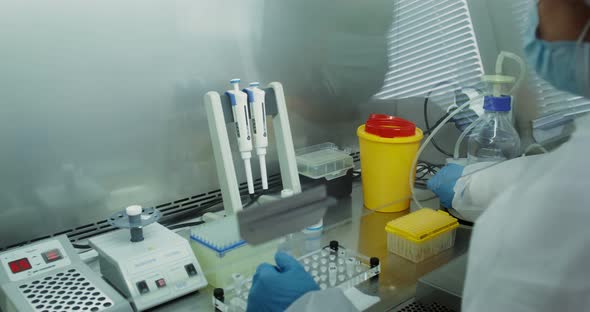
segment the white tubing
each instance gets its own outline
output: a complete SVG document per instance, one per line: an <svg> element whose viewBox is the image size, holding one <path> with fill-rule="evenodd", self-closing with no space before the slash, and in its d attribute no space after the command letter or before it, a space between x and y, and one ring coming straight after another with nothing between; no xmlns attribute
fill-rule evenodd
<svg viewBox="0 0 590 312"><path fill-rule="evenodd" d="M248 188L249 194L254 194L254 188L252 171L251 166L250 159L244 159L244 163L246 174Z"/></svg>
<svg viewBox="0 0 590 312"><path fill-rule="evenodd" d="M480 122L485 115L482 115L470 125L462 132L457 141L455 145L454 154L454 159L458 159L460 155L459 154L461 144L466 135Z"/></svg>
<svg viewBox="0 0 590 312"><path fill-rule="evenodd" d="M265 155L263 154L259 154L258 156L260 165L260 169L262 182L262 186L263 190L267 190L268 188L267 167L266 169Z"/></svg>
<svg viewBox="0 0 590 312"><path fill-rule="evenodd" d="M519 75L513 87L507 95L514 95L514 93L521 85L525 75L526 69L526 65L522 58L516 54L511 52L505 51L501 51L497 59L496 66L496 75L502 75L503 69L503 65L505 58L511 59L518 63L520 71Z"/></svg>
<svg viewBox="0 0 590 312"><path fill-rule="evenodd" d="M425 148L430 142L432 139L443 126L445 126L448 121L471 104L474 101L483 97L484 96L479 96L474 98L468 101L455 110L451 113L434 129L421 146L417 153L410 170L409 180L411 192L412 199L421 210L423 208L418 199L416 198L414 184L415 170L418 160Z"/></svg>

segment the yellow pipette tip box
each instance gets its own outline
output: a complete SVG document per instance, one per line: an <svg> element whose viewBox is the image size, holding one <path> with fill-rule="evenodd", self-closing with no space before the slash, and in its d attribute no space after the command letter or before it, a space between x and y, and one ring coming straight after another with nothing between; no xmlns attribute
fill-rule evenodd
<svg viewBox="0 0 590 312"><path fill-rule="evenodd" d="M436 211L428 208L424 208L407 215L388 222L385 229L388 235L388 250L393 253L417 263L436 255L454 246L457 226L459 226L458 220L447 213L442 211Z"/></svg>

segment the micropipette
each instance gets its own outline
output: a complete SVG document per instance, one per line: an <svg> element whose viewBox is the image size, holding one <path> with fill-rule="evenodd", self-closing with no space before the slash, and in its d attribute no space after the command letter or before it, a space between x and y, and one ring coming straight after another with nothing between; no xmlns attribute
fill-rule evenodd
<svg viewBox="0 0 590 312"><path fill-rule="evenodd" d="M249 88L244 89L248 96L248 100L250 107L250 112L253 122L254 144L256 149L256 153L259 158L262 183L263 190L268 190L268 183L265 158L266 153L266 149L268 146L267 127L266 123L265 96L265 92L259 88L259 82L254 82L249 84Z"/></svg>
<svg viewBox="0 0 590 312"><path fill-rule="evenodd" d="M234 120L236 127L237 137L239 149L242 158L244 162L249 194L254 194L254 189L252 173L250 161L251 157L251 153L253 148L252 143L250 127L250 117L247 104L248 98L247 94L243 92L239 89L239 85L240 79L233 79L229 82L233 85L233 90L226 91L225 93L230 99Z"/></svg>

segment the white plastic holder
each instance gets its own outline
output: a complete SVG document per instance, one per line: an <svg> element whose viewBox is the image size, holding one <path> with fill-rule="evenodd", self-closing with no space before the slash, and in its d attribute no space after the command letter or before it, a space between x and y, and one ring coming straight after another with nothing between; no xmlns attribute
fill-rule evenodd
<svg viewBox="0 0 590 312"><path fill-rule="evenodd" d="M204 100L219 181L226 215L234 214L242 210L242 204L240 196L239 186L236 175L227 130L227 124L233 122L231 118L232 114L229 98L220 96L219 92L211 91L204 95ZM272 117L272 125L274 129L283 188L292 190L294 194L301 193L301 186L298 173L294 146L282 84L278 82L271 82L265 90L266 114Z"/></svg>

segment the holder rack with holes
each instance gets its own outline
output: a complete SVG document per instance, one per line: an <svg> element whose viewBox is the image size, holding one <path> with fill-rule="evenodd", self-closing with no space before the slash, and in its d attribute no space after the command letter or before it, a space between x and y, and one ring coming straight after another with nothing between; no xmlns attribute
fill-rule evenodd
<svg viewBox="0 0 590 312"><path fill-rule="evenodd" d="M375 257L370 258L354 251L346 249L339 245L337 241L331 241L330 245L300 257L298 260L304 267L307 272L311 274L321 289L334 288L348 289L373 278L377 277L380 273L380 266L379 259ZM252 277L245 278L237 274L233 276L234 280L234 286L224 289L218 288L214 290L213 301L216 311L246 311L249 292L252 285Z"/></svg>
<svg viewBox="0 0 590 312"><path fill-rule="evenodd" d="M56 312L84 311L93 312L106 311L131 312L132 308L123 297L102 280L100 276L89 268L80 258L65 235L12 249L0 254L0 309L5 312L21 311Z"/></svg>

